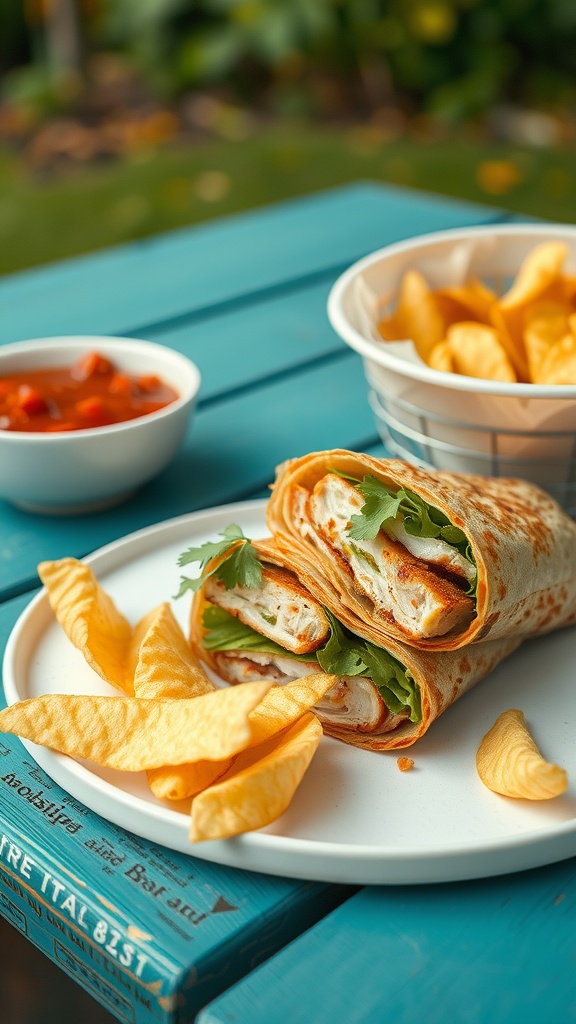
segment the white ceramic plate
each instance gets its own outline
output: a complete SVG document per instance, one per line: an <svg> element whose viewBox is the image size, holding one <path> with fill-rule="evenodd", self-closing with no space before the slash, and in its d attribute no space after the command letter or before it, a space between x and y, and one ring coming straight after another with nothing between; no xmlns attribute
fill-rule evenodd
<svg viewBox="0 0 576 1024"><path fill-rule="evenodd" d="M55 781L101 816L143 837L212 862L290 877L355 884L424 883L482 877L545 865L576 854L576 789L573 783L564 797L535 804L498 797L484 788L475 774L475 756L478 743L500 712L510 707L522 708L545 756L567 768L571 780L576 777L574 674L576 631L569 630L526 644L432 726L431 731L408 752L416 764L408 774L398 771L396 754L366 752L325 737L288 811L270 828L229 840L190 845L186 808L156 801L147 788L144 775L109 771L26 743L32 755ZM179 518L133 534L96 552L87 561L130 622L175 593L179 582L178 554L188 547L212 539L230 523L238 523L249 537L265 536L264 502L225 506ZM20 616L7 646L4 663L4 683L9 704L45 692L112 693L64 636L42 591ZM190 601L186 598L173 603L175 614L186 629Z"/></svg>

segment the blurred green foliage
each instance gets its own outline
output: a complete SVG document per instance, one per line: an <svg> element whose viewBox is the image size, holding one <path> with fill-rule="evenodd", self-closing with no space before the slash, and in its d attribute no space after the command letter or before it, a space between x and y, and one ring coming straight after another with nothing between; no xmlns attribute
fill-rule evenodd
<svg viewBox="0 0 576 1024"><path fill-rule="evenodd" d="M481 113L495 103L568 108L576 99L576 0L76 0L87 52L117 51L143 73L156 95L164 99L177 97L189 89L225 86L242 101L260 104L277 113L328 114L373 109L385 104L403 104L411 111L427 111L452 121ZM63 1L5 0L0 5L1 69L12 63L21 69L5 76L5 92L23 90L21 64L34 68L41 96L45 82L38 74L39 63L50 62L50 33L46 33L47 9Z"/></svg>

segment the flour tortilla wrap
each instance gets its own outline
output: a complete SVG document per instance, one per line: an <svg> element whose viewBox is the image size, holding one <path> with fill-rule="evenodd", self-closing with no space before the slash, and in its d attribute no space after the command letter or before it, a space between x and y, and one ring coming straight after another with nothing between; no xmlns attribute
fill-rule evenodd
<svg viewBox="0 0 576 1024"><path fill-rule="evenodd" d="M278 551L273 541L253 542L264 570L263 584L258 588L234 587L227 590L212 575L195 595L192 606L190 638L196 655L220 677L233 684L268 677L280 682L319 671L318 657L327 638L320 619L326 620L322 609L292 573L290 564ZM367 674L339 676L337 683L314 709L326 733L353 745L374 750L389 750L409 746L427 731L428 727L448 706L485 676L505 657L520 645L520 637L510 638L476 645L465 652L424 652L388 637L382 648L407 671L410 684L416 688L418 713L414 722L410 720L410 707L394 712L388 709L379 688ZM204 623L205 610L215 610L207 596L217 603L216 612L226 609L243 624L250 623L250 630L244 630L242 649L234 649L234 638L226 651L222 646L212 649L206 646L210 635ZM250 632L256 625L260 635L273 640L282 650L275 655L250 646ZM289 637L290 621L295 624ZM274 573L274 567L280 567L280 574Z"/></svg>
<svg viewBox="0 0 576 1024"><path fill-rule="evenodd" d="M268 527L284 557L317 600L337 614L347 627L375 644L384 645L392 638L427 651L455 650L473 643L518 635L533 636L576 622L576 525L551 497L527 482L426 471L399 460L385 460L341 450L313 453L280 465L267 512ZM383 612L360 584L358 567L352 568L346 554L333 549L309 524L305 506L331 473L333 481L358 480L369 476L393 492L405 488L442 513L450 523L465 533L477 572L471 616L439 635L423 635L418 629L418 608L409 627L389 611ZM422 588L426 592L426 578L434 580L436 568L406 552L407 567L418 576L421 566ZM401 598L404 592L401 568L390 582ZM386 574L385 564L366 568L366 575ZM386 540L398 552L397 542ZM444 569L440 569L438 579L442 582ZM360 507L365 498L356 495Z"/></svg>

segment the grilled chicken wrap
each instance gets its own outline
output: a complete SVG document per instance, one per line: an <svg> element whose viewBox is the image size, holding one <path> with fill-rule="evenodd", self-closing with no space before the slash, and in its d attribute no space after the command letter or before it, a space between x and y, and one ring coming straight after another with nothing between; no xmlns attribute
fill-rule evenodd
<svg viewBox="0 0 576 1024"><path fill-rule="evenodd" d="M392 638L426 650L455 650L471 643L517 635L538 635L576 621L576 526L551 497L527 482L425 471L398 460L384 460L340 450L313 453L280 465L267 512L268 526L282 555L317 601L338 615L349 629L382 647Z"/></svg>
<svg viewBox="0 0 576 1024"><path fill-rule="evenodd" d="M225 558L213 562L193 600L191 622L191 641L198 657L227 682L238 683L264 678L283 683L322 670L338 676L338 680L315 710L326 732L353 745L378 750L406 747L420 737L449 704L491 671L503 658L520 644L518 637L477 645L470 654L461 652L424 653L390 638L381 648L352 633L340 620L313 598L279 554L273 542L265 541L249 545L259 561L261 571L240 585L231 573L225 571ZM240 547L230 546L226 553L240 553Z"/></svg>

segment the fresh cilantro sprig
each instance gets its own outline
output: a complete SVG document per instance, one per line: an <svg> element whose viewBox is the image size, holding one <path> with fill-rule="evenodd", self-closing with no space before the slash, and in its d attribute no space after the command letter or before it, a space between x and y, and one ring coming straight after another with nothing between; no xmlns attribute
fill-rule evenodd
<svg viewBox="0 0 576 1024"><path fill-rule="evenodd" d="M191 547L179 556L178 563L180 567L196 562L200 562L200 575L195 578L180 576L180 588L174 599L179 598L189 591L196 592L212 574L224 583L225 589L230 589L236 586L249 587L259 587L262 581L262 567L255 549L250 540L245 537L240 527L233 523L218 535L224 538L221 542L206 542L199 547ZM212 569L204 571L214 559L220 559Z"/></svg>
<svg viewBox="0 0 576 1024"><path fill-rule="evenodd" d="M366 499L359 514L351 516L351 526L348 532L350 537L357 540L373 540L386 522L401 517L406 532L411 535L426 538L440 538L454 547L473 564L475 564L466 534L459 528L453 525L445 514L438 509L424 501L420 496L405 488L401 488L396 492L389 489L374 476L367 475L361 480L345 474L332 470L352 483Z"/></svg>

